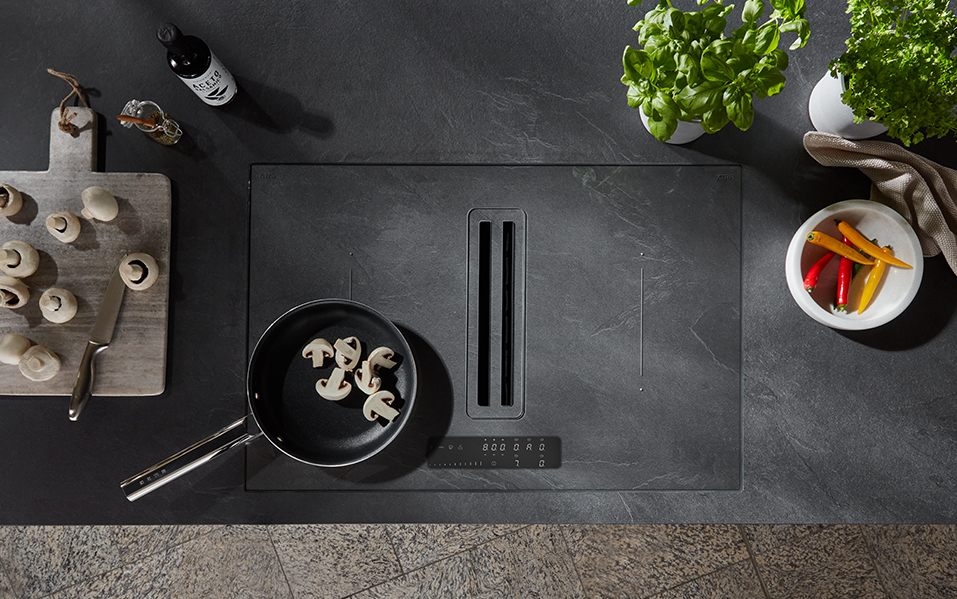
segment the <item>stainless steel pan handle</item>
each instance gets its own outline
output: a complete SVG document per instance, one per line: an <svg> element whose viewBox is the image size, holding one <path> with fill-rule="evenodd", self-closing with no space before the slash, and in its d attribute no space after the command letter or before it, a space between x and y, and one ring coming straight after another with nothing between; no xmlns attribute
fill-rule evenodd
<svg viewBox="0 0 957 599"><path fill-rule="evenodd" d="M124 481L120 485L129 501L133 501L199 467L231 449L245 444L261 436L261 432L251 434L246 431L247 416L220 430L209 437L193 445L140 473Z"/></svg>

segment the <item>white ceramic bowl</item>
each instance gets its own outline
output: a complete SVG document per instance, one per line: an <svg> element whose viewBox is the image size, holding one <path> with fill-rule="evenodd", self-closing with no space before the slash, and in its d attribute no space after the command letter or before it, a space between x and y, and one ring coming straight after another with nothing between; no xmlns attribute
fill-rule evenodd
<svg viewBox="0 0 957 599"><path fill-rule="evenodd" d="M862 330L878 327L892 320L904 311L914 298L920 285L923 269L923 257L918 238L908 223L894 210L882 204L866 200L847 200L832 205L820 211L807 220L795 233L788 248L785 265L788 287L797 304L813 319L830 327L846 330ZM846 221L869 239L876 239L880 246L893 246L894 255L914 268L908 269L888 265L871 303L862 314L858 313L859 298L870 267L866 266L853 278L847 312L838 312L835 306L839 256L832 259L824 270L813 292L809 294L804 288L804 278L811 266L826 253L825 249L807 241L807 235L813 230L841 239L843 235L837 231L836 219Z"/></svg>

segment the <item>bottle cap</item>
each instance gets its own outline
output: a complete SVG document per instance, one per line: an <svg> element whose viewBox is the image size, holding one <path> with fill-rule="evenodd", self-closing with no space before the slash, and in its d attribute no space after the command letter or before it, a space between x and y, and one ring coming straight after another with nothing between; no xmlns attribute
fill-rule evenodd
<svg viewBox="0 0 957 599"><path fill-rule="evenodd" d="M174 54L183 54L186 50L186 45L184 42L182 33L174 23L165 23L159 27L156 33L158 40Z"/></svg>

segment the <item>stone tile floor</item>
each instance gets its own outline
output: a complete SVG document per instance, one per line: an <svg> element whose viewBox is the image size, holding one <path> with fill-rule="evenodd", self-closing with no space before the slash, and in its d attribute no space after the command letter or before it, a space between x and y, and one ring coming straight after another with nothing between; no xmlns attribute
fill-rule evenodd
<svg viewBox="0 0 957 599"><path fill-rule="evenodd" d="M868 598L911 599L957 598L957 526L598 525L242 525L238 526L0 527L0 599L55 598L295 598L516 598L793 599Z"/></svg>

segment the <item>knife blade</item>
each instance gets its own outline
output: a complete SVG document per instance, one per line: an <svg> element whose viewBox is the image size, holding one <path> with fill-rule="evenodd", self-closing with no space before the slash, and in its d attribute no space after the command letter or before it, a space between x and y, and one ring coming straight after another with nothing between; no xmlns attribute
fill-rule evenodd
<svg viewBox="0 0 957 599"><path fill-rule="evenodd" d="M71 421L76 421L92 395L92 391L95 377L95 360L98 354L107 348L110 344L126 286L121 277L118 264L113 273L108 284L87 345L81 360L69 407L69 417Z"/></svg>

